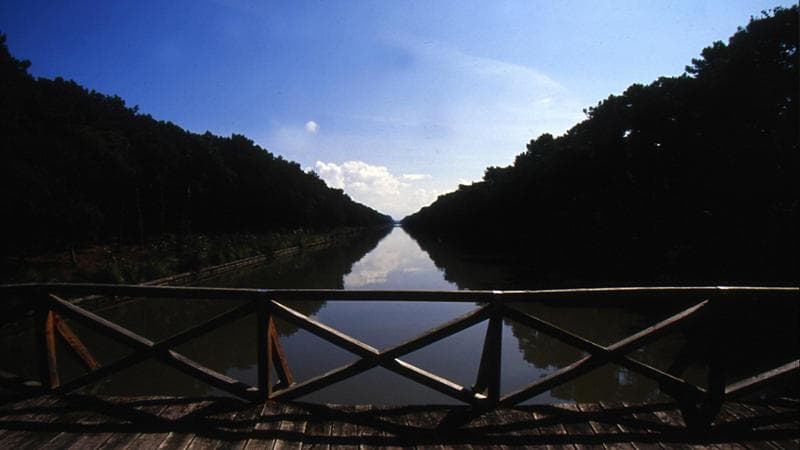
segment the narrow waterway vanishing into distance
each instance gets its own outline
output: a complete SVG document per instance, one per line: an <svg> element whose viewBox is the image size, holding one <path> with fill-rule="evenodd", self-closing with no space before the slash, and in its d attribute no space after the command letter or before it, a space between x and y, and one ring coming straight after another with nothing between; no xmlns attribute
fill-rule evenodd
<svg viewBox="0 0 800 450"><path fill-rule="evenodd" d="M426 251L399 226L387 232L368 233L350 243L307 252L219 276L204 283L211 286L262 288L308 288L386 290L454 290L475 284L463 279L448 280ZM392 346L478 307L476 303L414 302L336 302L291 302L289 306L379 349ZM679 310L681 306L663 307L580 305L574 306L528 303L514 306L604 345L620 340ZM584 353L519 324L505 320L503 327L501 391L506 393L581 359ZM99 314L153 340L165 338L231 307L231 302L168 299L132 301L99 310ZM254 385L256 381L256 322L252 315L176 348L180 352L215 370ZM312 394L302 400L330 403L375 403L379 404L454 403L451 399L382 368L376 368ZM658 385L618 366L607 365L530 401L536 403L654 400L660 397ZM486 326L485 322L403 357L406 361L465 386L475 383ZM216 395L221 393L156 361L146 361L88 388L87 392L124 395L158 394L171 395ZM276 321L283 349L295 380L304 380L356 360L355 356L281 320ZM668 366L683 348L686 340L680 332L633 354L637 359L661 367ZM0 339L1 365L12 364L28 376L35 377L35 360L20 356L20 348L33 344L31 335ZM111 361L127 353L127 349L74 323L74 328L101 361ZM503 277L505 271L485 262L470 262L469 270L452 270L448 273L480 273L482 283L491 285L493 273ZM66 379L81 373L80 366L63 347L59 349L59 365ZM703 384L705 368L690 366L685 376ZM522 279L510 284L514 289L528 288L536 282ZM441 258L442 249L436 249L441 261L458 261L453 257ZM507 276L496 284L509 289Z"/></svg>

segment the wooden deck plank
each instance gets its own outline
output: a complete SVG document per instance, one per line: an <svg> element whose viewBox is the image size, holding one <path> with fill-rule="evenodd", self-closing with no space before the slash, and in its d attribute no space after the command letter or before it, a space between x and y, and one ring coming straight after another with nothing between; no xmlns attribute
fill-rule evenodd
<svg viewBox="0 0 800 450"><path fill-rule="evenodd" d="M356 427L356 432L361 436L363 441L359 445L359 450L366 450L379 448L383 448L383 443L385 442L386 434L385 432L369 423L367 414L370 412L370 406L366 405L356 405L354 408L354 413L358 414L361 419ZM308 427L306 432L308 435Z"/></svg>
<svg viewBox="0 0 800 450"><path fill-rule="evenodd" d="M286 410L287 417L280 421L278 428L279 433L277 439L274 440L272 450L298 450L302 448L302 440L304 432L308 422L308 413L305 411L290 404Z"/></svg>
<svg viewBox="0 0 800 450"><path fill-rule="evenodd" d="M153 433L148 433L136 432L137 428L132 427L129 432L120 432L114 433L98 447L104 449L127 448L135 448L139 447L143 448L149 446L148 448L155 448L163 439L163 435L158 441L151 445ZM170 406L162 403L163 404L144 405L138 408L139 410L153 414L157 418ZM136 441L146 444L143 446L140 444L134 445ZM145 436L151 439L143 439L143 436Z"/></svg>
<svg viewBox="0 0 800 450"><path fill-rule="evenodd" d="M573 443L578 450L590 449L595 450L604 448L602 444L596 444L591 442L595 437L595 431L588 421L584 419L584 415L580 414L581 411L577 405L573 404L563 404L558 407L575 414L570 414L573 418L566 420L563 424L570 436L575 437L578 442Z"/></svg>
<svg viewBox="0 0 800 450"><path fill-rule="evenodd" d="M307 450L326 450L331 447L328 442L329 438L331 435L331 422L326 417L312 418L309 418L305 433L308 438L308 441L303 443L302 449Z"/></svg>
<svg viewBox="0 0 800 450"><path fill-rule="evenodd" d="M662 423L667 424L676 428L682 429L686 428L686 424L679 410L673 408L671 409L662 409L653 411L653 413Z"/></svg>
<svg viewBox="0 0 800 450"><path fill-rule="evenodd" d="M211 415L207 418L209 423L204 426L206 434L196 434L186 448L188 450L213 450L219 447L223 441L221 435L225 435L225 431L218 422L225 421L230 421L234 420L238 412L237 408L220 413Z"/></svg>
<svg viewBox="0 0 800 450"><path fill-rule="evenodd" d="M709 434L693 434L685 429L678 409L673 405L592 404L519 407L486 411L464 407L424 406L399 407L335 406L270 402L251 404L225 399L146 398L92 401L80 396L44 397L0 405L0 448L142 448L221 449L264 448L272 449L345 448L364 450L381 447L445 449L520 448L602 448L647 450L665 448L687 449L710 448L800 448L800 413L793 403L725 403Z"/></svg>
<svg viewBox="0 0 800 450"><path fill-rule="evenodd" d="M238 450L243 449L247 442L248 437L254 428L255 422L261 411L260 406L248 406L238 410L235 415L231 420L231 425L222 427L222 430L235 433L236 437L229 439L224 439L219 442L215 450Z"/></svg>
<svg viewBox="0 0 800 450"><path fill-rule="evenodd" d="M729 403L724 406L729 409L741 420L746 420L753 416L753 412L740 403ZM748 447L754 449L773 450L777 450L780 448L767 441L751 441L746 443Z"/></svg>
<svg viewBox="0 0 800 450"><path fill-rule="evenodd" d="M177 423L191 414L208 405L208 402L200 401L192 402L177 402L168 404L158 412L158 417L172 423L168 425L164 429L142 434L129 444L127 448L152 448L167 449L184 448L191 440L194 436L194 432L175 431Z"/></svg>
<svg viewBox="0 0 800 450"><path fill-rule="evenodd" d="M574 445L562 441L557 443L554 441L562 439L566 436L566 430L561 422L556 420L552 414L537 410L530 412L533 420L532 427L536 433L542 440L544 448L549 450L560 449L566 449L571 450L575 449Z"/></svg>
<svg viewBox="0 0 800 450"><path fill-rule="evenodd" d="M614 417L616 423L612 424L606 423L607 428L611 426L616 427L619 433L631 439L628 443L633 448L637 450L661 450L663 447L656 442L644 442L639 437L647 433L648 428L639 426L631 425L637 419L631 414L622 415L618 412L622 409L622 405L613 405L607 402L601 402L595 405L590 405L586 407L593 409L598 408L606 414L609 418ZM580 405L581 409L584 409L585 405Z"/></svg>
<svg viewBox="0 0 800 450"><path fill-rule="evenodd" d="M187 449L195 450L206 449L238 449L245 445L247 437L253 428L255 419L260 412L261 408L237 401L220 402L215 404L216 409L200 417L196 417L193 422L199 431L186 446ZM195 413L202 412L202 408L198 408Z"/></svg>
<svg viewBox="0 0 800 450"><path fill-rule="evenodd" d="M53 434L46 431L47 425L56 419L57 415L52 412L56 408L64 409L55 397L44 396L40 399L26 400L18 408L11 404L5 411L5 418L12 419L7 421L8 432L0 437L0 448L6 449L29 448L52 438ZM30 431L24 428L39 425L41 431L34 429ZM16 428L11 427L16 424Z"/></svg>
<svg viewBox="0 0 800 450"><path fill-rule="evenodd" d="M50 403L56 401L48 396L38 396L30 398L25 398L14 401L10 398L5 402L0 404L0 442L16 431L4 427L3 422L9 425L15 421L24 421L26 417L30 414L32 408L40 408L45 406Z"/></svg>
<svg viewBox="0 0 800 450"><path fill-rule="evenodd" d="M592 420L590 419L588 423L594 432L596 436L607 436L612 442L603 443L603 447L607 449L613 448L623 450L634 450L635 448L631 442L622 441L622 431L618 424L608 422L600 420ZM604 419L606 416L605 411L600 404L579 404L575 406L582 412L596 419Z"/></svg>
<svg viewBox="0 0 800 450"><path fill-rule="evenodd" d="M800 414L800 408L791 408L780 405L774 403L770 403L764 406L768 407L775 415L776 419L790 415L794 416L794 420L790 421L783 421L783 419L780 421L776 421L776 424L785 424L788 429L798 430L798 423L797 419Z"/></svg>
<svg viewBox="0 0 800 450"><path fill-rule="evenodd" d="M775 421L768 420L777 413L791 412L792 409L784 406L768 405L761 402L746 402L737 404L740 408L744 408L752 413L751 417L755 417L767 419L761 429L777 432L784 432L788 431L795 436L785 439L774 439L767 442L774 447L779 449L796 448L800 448L800 424L796 421L791 422ZM792 411L798 411L798 408Z"/></svg>
<svg viewBox="0 0 800 450"><path fill-rule="evenodd" d="M63 416L58 422L66 424L73 424L86 427L87 431L65 431L58 434L52 439L42 446L42 448L99 448L109 439L115 434L111 431L102 431L103 429L107 430L109 425L121 425L127 422L90 411L74 411ZM95 428L91 432L89 428Z"/></svg>
<svg viewBox="0 0 800 450"><path fill-rule="evenodd" d="M333 442L337 444L330 447L343 450L358 450L359 446L357 439L357 437L353 436L356 427L351 423L344 421L336 420L331 425L331 432L330 436Z"/></svg>
<svg viewBox="0 0 800 450"><path fill-rule="evenodd" d="M359 445L359 450L377 449L400 450L407 447L401 446L394 434L386 430L386 421L382 414L383 409L379 407L375 407L368 405L356 405L355 410L363 415L362 423L357 428L358 432L363 434L368 443L363 443Z"/></svg>
<svg viewBox="0 0 800 450"><path fill-rule="evenodd" d="M287 404L268 401L263 404L261 412L256 418L256 422L251 436L243 447L248 450L255 449L271 448L273 440L280 425L281 417L286 410Z"/></svg>

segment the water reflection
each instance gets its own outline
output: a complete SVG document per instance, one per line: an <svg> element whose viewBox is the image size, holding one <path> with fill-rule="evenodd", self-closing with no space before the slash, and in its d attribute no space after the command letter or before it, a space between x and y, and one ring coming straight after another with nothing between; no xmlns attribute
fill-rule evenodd
<svg viewBox="0 0 800 450"><path fill-rule="evenodd" d="M764 302L757 296L740 295L735 297L729 295L724 306L705 321L676 331L631 354L635 359L664 370L679 367L687 381L703 386L707 383L707 362L716 357L724 367L729 381L738 380L783 364L800 354L798 335L800 307L796 302ZM420 246L443 272L446 279L462 289L532 289L579 286L569 274L535 270L523 255L506 255L476 254L449 246L425 236L414 236ZM515 305L520 309L603 345L607 345L641 330L689 306L687 302L654 302L630 296L603 308L590 305L532 303ZM556 399L581 401L626 400L635 401L656 398L659 394L658 385L618 366L608 365L551 391L550 395ZM582 352L517 323L506 322L518 345L517 349L527 363L546 374L564 367L584 356ZM725 338L724 345L712 348L708 336L714 328ZM798 390L789 383L789 392Z"/></svg>
<svg viewBox="0 0 800 450"><path fill-rule="evenodd" d="M374 253L376 246L381 245L388 239L387 234L391 236L396 228L365 231L343 244L335 245L319 250L304 252L294 256L279 259L263 264L229 273L207 280L205 284L211 286L253 288L270 288L341 289L345 287L345 276L352 273L365 256Z"/></svg>
<svg viewBox="0 0 800 450"><path fill-rule="evenodd" d="M379 243L376 249L368 254L354 265L352 271L344 276L344 285L346 289L369 289L400 290L405 289L428 290L449 290L456 289L456 285L445 280L441 271L435 266L430 258L410 236L401 228L395 227L391 233Z"/></svg>
<svg viewBox="0 0 800 450"><path fill-rule="evenodd" d="M213 286L269 288L403 289L534 288L541 283L522 266L509 268L494 263L491 258L467 257L434 243L428 252L400 228L362 235L351 243L306 253L222 276L205 283ZM290 306L379 349L401 342L477 307L475 303L369 302L292 302ZM792 302L771 312L747 299L737 299L725 320L733 337L726 357L730 367L751 370L775 367L787 354L797 354L797 306ZM686 304L646 303L632 297L607 307L526 303L513 306L603 345L618 341L680 310ZM581 359L584 353L515 322L505 321L503 331L501 390L507 393ZM98 313L153 340L160 340L233 307L233 303L204 300L133 301ZM256 318L250 316L178 347L178 351L217 371L256 385ZM381 369L374 369L305 398L310 401L337 403L454 403L449 398ZM659 397L658 386L620 367L610 364L540 396L534 402L647 400ZM468 387L474 383L486 326L484 322L406 356L402 359ZM148 394L222 394L194 380L150 360L91 387L92 392L129 395ZM355 360L355 356L279 319L276 324L295 380L304 380ZM704 329L696 327L671 335L632 354L638 360L666 370L678 359L687 369L685 378L704 385L709 348L703 344ZM35 361L19 349L34 349L31 334L15 340L0 339L0 368L22 368L23 376L36 377ZM76 331L103 363L111 362L130 351L77 325ZM59 365L66 379L81 373L80 364L63 348L59 348ZM753 322L751 316L755 310L771 319ZM693 333L691 341L700 344L686 347L686 333ZM770 346L769 342L789 342L784 348ZM752 333L735 333L746 328Z"/></svg>
<svg viewBox="0 0 800 450"><path fill-rule="evenodd" d="M317 289L343 289L345 285L345 276L354 273L358 263L374 252L379 243L382 245L391 229L366 230L355 238L350 240L344 245L335 245L322 249L306 252L287 258L281 258L267 263L225 274L207 280L204 284L210 286L226 287L290 289L294 288ZM324 306L325 302L319 301L293 302L292 307L306 315L314 315ZM281 336L289 336L297 331L297 327L288 323L280 321L276 325Z"/></svg>

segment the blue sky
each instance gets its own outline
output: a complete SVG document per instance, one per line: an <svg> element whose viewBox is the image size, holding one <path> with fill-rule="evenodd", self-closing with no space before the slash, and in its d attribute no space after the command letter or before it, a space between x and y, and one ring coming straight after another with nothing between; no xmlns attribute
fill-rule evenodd
<svg viewBox="0 0 800 450"><path fill-rule="evenodd" d="M634 83L648 83L660 76L679 75L701 49L717 40L725 40L759 11L792 2L750 0L674 1L286 1L203 0L154 2L0 0L0 27L14 56L32 61L31 71L35 76L67 78L104 93L115 94L158 119L171 121L191 131L246 135L265 148L320 174L331 186L342 188L356 199L400 219L432 201L440 194L481 178L486 166L511 164L530 139L548 131L557 136L585 117L581 110Z"/></svg>

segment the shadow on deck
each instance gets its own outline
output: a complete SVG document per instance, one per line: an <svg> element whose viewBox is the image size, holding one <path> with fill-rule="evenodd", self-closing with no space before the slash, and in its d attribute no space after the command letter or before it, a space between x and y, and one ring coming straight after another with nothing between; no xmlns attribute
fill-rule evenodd
<svg viewBox="0 0 800 450"><path fill-rule="evenodd" d="M761 448L800 448L800 404L795 400L781 400L746 402L726 402L712 426L701 432L690 432L685 428L681 414L674 404L633 405L624 403L614 404L545 405L502 408L479 414L468 407L436 406L381 407L369 406L331 406L301 403L247 403L227 398L101 398L73 394L64 396L48 395L25 399L6 398L0 406L0 448L275 448L328 447L332 448L407 447L429 447L498 448L516 446L581 447L599 445L627 448L683 447L687 445L738 444Z"/></svg>

